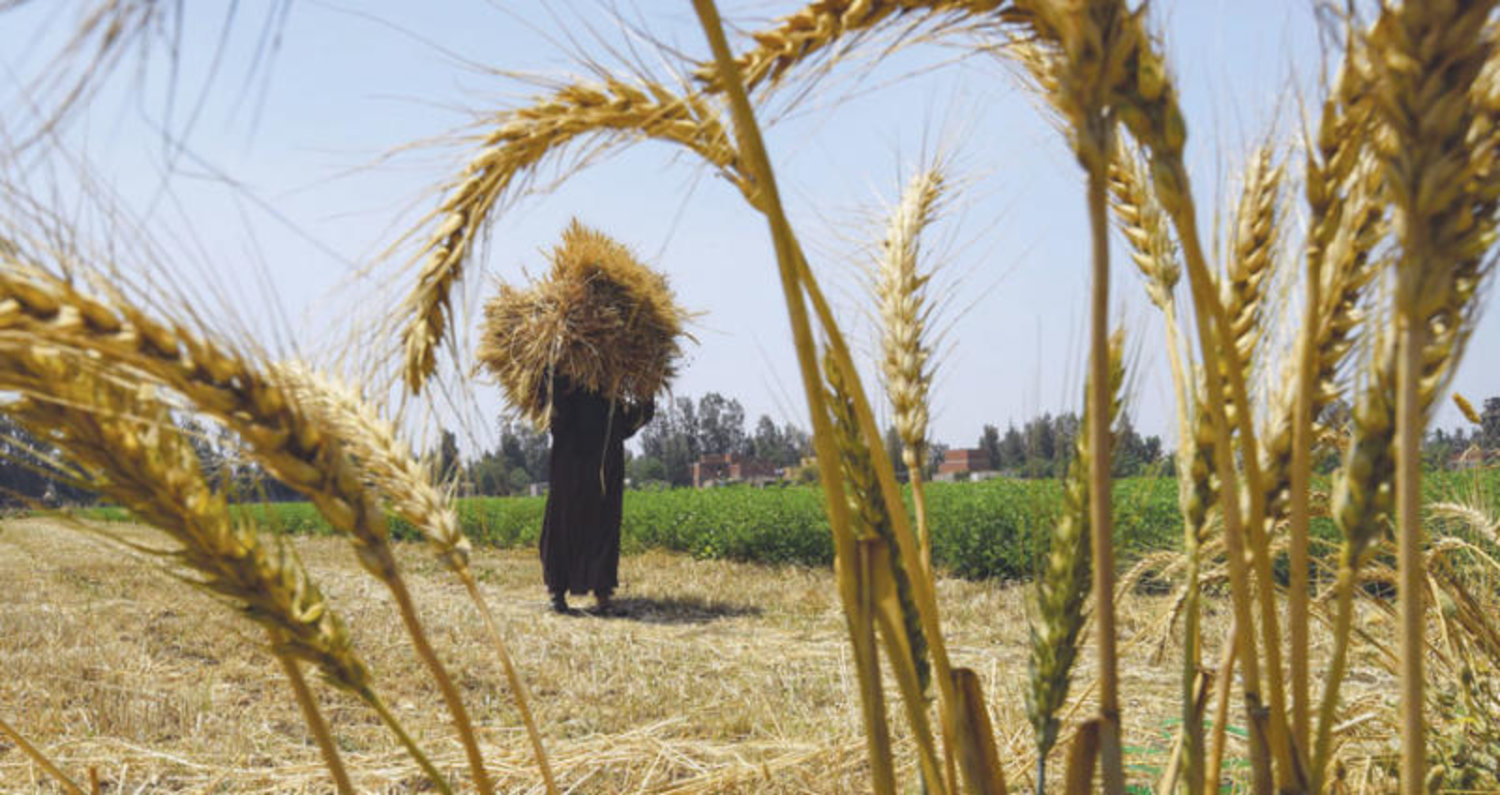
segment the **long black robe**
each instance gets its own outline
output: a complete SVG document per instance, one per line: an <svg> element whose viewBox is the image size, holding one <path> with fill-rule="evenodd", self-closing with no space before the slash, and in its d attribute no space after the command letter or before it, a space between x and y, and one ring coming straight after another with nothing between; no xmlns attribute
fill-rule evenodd
<svg viewBox="0 0 1500 795"><path fill-rule="evenodd" d="M654 412L654 402L636 405L613 401L588 390L574 390L559 382L554 393L550 427L552 439L548 496L540 541L545 583L550 592L566 591L579 595L590 591L608 593L617 587L624 478L624 442L649 420Z"/></svg>

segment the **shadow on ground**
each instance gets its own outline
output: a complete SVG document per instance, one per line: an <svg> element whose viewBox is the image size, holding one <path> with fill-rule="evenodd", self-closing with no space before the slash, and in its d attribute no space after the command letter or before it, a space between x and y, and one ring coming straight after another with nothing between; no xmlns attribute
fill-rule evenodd
<svg viewBox="0 0 1500 795"><path fill-rule="evenodd" d="M710 601L692 597L669 597L661 598L639 597L621 597L615 599L608 614L601 614L585 609L587 614L610 619L623 619L655 624L703 624L718 620L749 616L759 616L764 611L758 606L736 604L719 601Z"/></svg>

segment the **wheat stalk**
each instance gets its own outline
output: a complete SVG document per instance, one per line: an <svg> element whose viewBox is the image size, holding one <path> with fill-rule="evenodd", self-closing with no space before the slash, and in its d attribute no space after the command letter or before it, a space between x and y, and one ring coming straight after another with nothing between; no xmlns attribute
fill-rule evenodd
<svg viewBox="0 0 1500 795"><path fill-rule="evenodd" d="M827 336L831 352L842 372L855 373L854 363L829 304L812 276L805 257L782 208L769 161L750 102L728 48L717 13L711 0L695 0L695 8L713 49L735 121L740 149L758 188L752 205L766 216L776 248L782 283L814 430L814 437L837 553L851 561L855 553L843 491L836 465L837 451L819 374L809 320L808 303ZM942 637L933 583L923 571L911 571L913 594L931 652L945 745L950 751L948 781L954 782L953 750L958 724L979 725L980 721L965 719L957 693L957 686ZM918 546L901 502L890 459L881 445L872 444L869 451L901 555L908 560L919 558ZM881 437L859 379L850 378L848 386L861 436L870 441ZM1004 792L1004 782L997 771L964 771L971 783L978 779L985 791ZM840 576L846 606L857 603L858 595L847 578ZM984 754L967 754L965 760L987 758Z"/></svg>
<svg viewBox="0 0 1500 795"><path fill-rule="evenodd" d="M1187 130L1164 61L1145 32L1141 12L1123 17L1129 51L1121 54L1122 68L1111 90L1111 103L1132 135L1151 152L1153 181L1158 199L1178 230L1193 296L1200 347L1219 360L1204 368L1211 396L1228 394L1237 406L1249 406L1245 369L1232 344L1232 325L1226 309L1217 298L1197 228L1196 213L1183 153ZM1238 411L1231 418L1216 399L1206 405L1215 430L1215 467L1221 479L1221 496L1226 536L1238 547L1248 526L1254 569L1264 586L1258 592L1270 698L1268 742L1259 735L1260 675L1250 611L1250 578L1230 550L1237 630L1242 634L1245 705L1252 718L1252 767L1258 792L1269 788L1271 769L1265 753L1275 756L1278 786L1295 787L1301 776L1287 731L1276 615L1265 545L1258 543L1264 511L1256 438L1249 411ZM1237 436L1250 499L1244 516L1239 503L1239 474L1235 469L1231 444Z"/></svg>
<svg viewBox="0 0 1500 795"><path fill-rule="evenodd" d="M653 138L681 144L702 157L749 196L754 190L740 175L738 157L712 100L699 94L676 94L661 84L648 81L635 84L610 77L600 84L581 83L565 86L535 104L498 114L495 130L486 137L478 154L471 160L436 212L421 222L437 224L418 254L423 259L416 286L405 300L403 336L406 386L417 393L436 368L436 354L450 324L450 295L474 247L476 238L493 208L548 157L582 138L602 136L601 148L627 138Z"/></svg>
<svg viewBox="0 0 1500 795"><path fill-rule="evenodd" d="M1046 759L1057 738L1061 724L1057 714L1066 700L1085 616L1083 607L1091 586L1089 504L1091 460L1087 416L1074 443L1076 453L1070 462L1063 492L1063 511L1051 534L1049 551L1033 595L1035 619L1029 622L1030 651L1029 662L1030 686L1026 692L1027 713L1034 729L1037 752L1037 794L1045 793ZM1109 342L1111 401L1107 418L1112 429L1119 416L1124 378L1124 333L1116 330Z"/></svg>
<svg viewBox="0 0 1500 795"><path fill-rule="evenodd" d="M1462 263L1476 260L1491 244L1493 202L1482 193L1492 186L1480 183L1493 160L1493 152L1482 151L1476 163L1470 141L1477 115L1472 91L1492 48L1483 33L1494 1L1407 4L1384 7L1370 37L1375 106L1386 133L1376 139L1397 218L1401 254L1396 266L1395 316L1397 335L1395 475L1401 615L1402 793L1418 795L1426 786L1423 702L1423 623L1420 500L1420 446L1429 404L1421 396L1431 318L1457 319L1463 308L1454 304L1456 281L1464 276ZM1449 328L1439 328L1435 340L1441 344Z"/></svg>
<svg viewBox="0 0 1500 795"><path fill-rule="evenodd" d="M873 600L874 616L880 621L895 672L903 690L903 699L917 742L924 782L929 788L942 789L942 778L927 720L925 694L930 686L931 670L925 636L912 593L911 578L904 564L874 471L869 446L861 436L846 376L840 371L833 357L825 353L823 365L842 475L852 523L850 527L871 565L865 582Z"/></svg>
<svg viewBox="0 0 1500 795"><path fill-rule="evenodd" d="M1114 795L1124 790L1116 643L1110 470L1111 466L1108 325L1109 276L1108 231L1109 164L1114 157L1119 85L1131 78L1130 65L1142 47L1142 31L1132 13L1118 0L1082 0L1064 5L1031 0L1016 3L1016 14L1041 42L1037 71L1052 103L1066 121L1074 152L1087 177L1086 200L1091 224L1092 250L1089 393L1086 406L1090 460L1089 522L1092 541L1093 582L1099 663L1099 748L1104 790Z"/></svg>

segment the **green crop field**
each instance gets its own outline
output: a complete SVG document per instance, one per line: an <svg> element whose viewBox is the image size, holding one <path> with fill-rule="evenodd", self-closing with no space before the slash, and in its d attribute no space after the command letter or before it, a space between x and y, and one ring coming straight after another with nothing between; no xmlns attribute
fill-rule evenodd
<svg viewBox="0 0 1500 795"><path fill-rule="evenodd" d="M626 492L621 542L626 553L661 548L702 558L745 562L829 565L834 551L819 489L811 485L762 488L739 487ZM1029 577L1033 569L1038 541L1055 519L1061 497L1057 481L1000 479L969 483L936 483L927 485L934 563L949 573L969 579ZM1132 478L1116 482L1115 535L1122 566L1148 552L1178 548L1181 533L1176 481L1170 478ZM473 497L457 501L462 526L474 543L503 548L536 545L545 505L544 497ZM1500 504L1500 469L1471 472L1431 472L1424 481L1429 501L1476 500L1493 508ZM330 532L321 515L308 503L248 504L240 508L271 530L295 534L324 534ZM1338 533L1326 519L1314 522L1314 534L1333 543ZM393 516L392 529L397 538L415 539L414 528ZM87 513L95 518L126 519L122 509L104 507Z"/></svg>

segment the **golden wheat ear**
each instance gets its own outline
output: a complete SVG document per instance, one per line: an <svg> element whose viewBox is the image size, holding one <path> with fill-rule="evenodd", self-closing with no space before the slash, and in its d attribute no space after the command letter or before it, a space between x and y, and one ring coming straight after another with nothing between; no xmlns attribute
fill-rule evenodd
<svg viewBox="0 0 1500 795"><path fill-rule="evenodd" d="M930 392L935 366L929 335L934 306L927 292L934 270L925 267L921 236L940 214L947 184L942 162L917 170L903 190L900 199L888 217L871 284L878 310L880 333L880 370L902 448L901 453L910 484L921 557L917 564L932 576L931 542L923 478L928 456L928 429L930 414Z"/></svg>
<svg viewBox="0 0 1500 795"><path fill-rule="evenodd" d="M1496 2L1384 4L1369 37L1371 85L1376 115L1383 129L1375 144L1395 214L1399 252L1394 273L1394 479L1400 586L1402 750L1401 792L1416 795L1427 787L1423 671L1425 651L1424 562L1422 551L1420 447L1432 400L1430 384L1435 360L1442 372L1461 350L1472 316L1469 304L1481 274L1490 268L1497 196L1492 139L1496 118L1482 75L1495 47L1490 25Z"/></svg>

